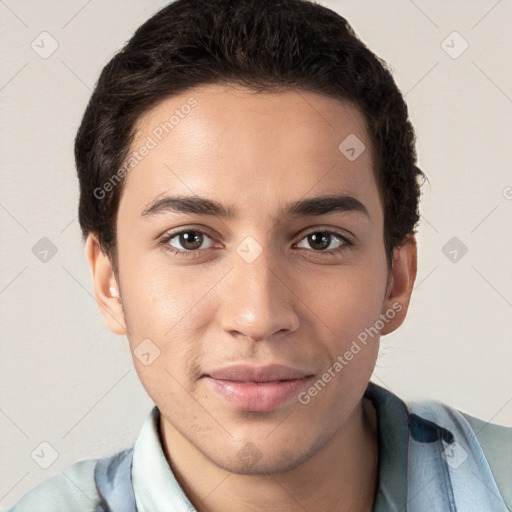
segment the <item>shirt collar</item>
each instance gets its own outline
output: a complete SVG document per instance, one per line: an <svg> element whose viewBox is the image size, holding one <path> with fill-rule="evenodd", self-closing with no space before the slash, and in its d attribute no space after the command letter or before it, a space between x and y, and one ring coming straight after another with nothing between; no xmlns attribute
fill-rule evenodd
<svg viewBox="0 0 512 512"><path fill-rule="evenodd" d="M406 510L407 500L407 475L409 434L408 419L408 411L404 402L391 392L369 381L364 396L372 401L377 414L379 437L379 477L378 492L373 512L392 512Z"/></svg>
<svg viewBox="0 0 512 512"><path fill-rule="evenodd" d="M176 512L191 512L195 510L189 501L171 469L164 454L159 434L160 410L155 406L146 419L134 446L132 473L133 486L138 512L153 512L157 510L172 510Z"/></svg>
<svg viewBox="0 0 512 512"><path fill-rule="evenodd" d="M377 413L379 434L379 477L378 492L374 512L404 510L407 500L408 415L406 405L395 395L370 381L364 395L372 401ZM160 411L155 405L146 419L134 446L132 474L134 492L138 512L150 512L167 509L177 512L193 512L195 509L186 496L170 467L163 450L159 433Z"/></svg>

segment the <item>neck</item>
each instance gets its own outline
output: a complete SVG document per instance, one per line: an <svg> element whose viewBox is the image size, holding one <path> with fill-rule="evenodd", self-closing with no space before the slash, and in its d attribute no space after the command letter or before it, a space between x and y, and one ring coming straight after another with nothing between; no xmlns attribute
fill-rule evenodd
<svg viewBox="0 0 512 512"><path fill-rule="evenodd" d="M242 475L228 472L214 464L174 429L161 423L162 443L168 461L178 481L195 507L199 512L272 511L284 512L302 510L330 510L338 512L370 512L373 508L378 482L378 428L375 410L369 400L363 398L354 409L344 425L323 448L293 470L269 475Z"/></svg>

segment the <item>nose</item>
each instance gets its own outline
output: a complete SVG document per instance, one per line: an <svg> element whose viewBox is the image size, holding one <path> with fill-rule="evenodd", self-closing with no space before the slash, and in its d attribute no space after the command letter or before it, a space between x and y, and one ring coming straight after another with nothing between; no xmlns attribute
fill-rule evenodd
<svg viewBox="0 0 512 512"><path fill-rule="evenodd" d="M296 309L299 301L296 286L290 277L291 272L284 268L283 256L272 252L269 248L265 248L255 261L247 262L237 254L233 255L233 268L222 282L222 299L219 307L221 328L233 337L248 338L254 341L268 340L278 333L290 333L296 331L299 325L299 320Z"/></svg>

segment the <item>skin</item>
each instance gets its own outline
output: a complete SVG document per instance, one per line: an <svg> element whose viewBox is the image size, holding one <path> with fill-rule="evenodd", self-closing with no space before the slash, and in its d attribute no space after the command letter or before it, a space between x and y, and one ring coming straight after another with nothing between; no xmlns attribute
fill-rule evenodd
<svg viewBox="0 0 512 512"><path fill-rule="evenodd" d="M192 96L199 103L127 176L119 207L117 226L119 276L115 275L94 234L89 235L86 248L94 279L95 294L108 327L116 334L127 336L132 352L148 337L160 349L160 356L147 366L132 357L141 382L161 413L161 440L170 465L194 506L200 511L304 510L371 511L378 482L378 427L374 407L363 397L378 355L380 336L376 336L305 406L295 398L270 412L243 411L213 392L203 376L207 372L236 362L257 365L280 363L309 372L316 382L350 347L364 329L374 325L387 310L402 308L382 327L381 336L395 330L405 318L416 273L416 245L413 237L394 251L392 269L388 273L383 238L383 212L373 168L373 150L363 115L351 104L316 93L293 90L259 94L240 86L211 84L165 100L154 107L138 123L132 149L140 147L156 127ZM143 210L162 194L203 196L239 210L234 219L169 211L141 217ZM279 213L288 202L335 193L348 195L363 203L368 213L346 211L294 218ZM166 232L204 229L201 247L178 257L165 249L165 243L183 252L192 246L178 236L159 244ZM367 147L359 157L350 162L337 148L349 134L355 134ZM250 264L235 251L247 235L253 237L263 252ZM345 245L335 235L326 241L327 249L314 245L309 234L332 231L351 238L353 245ZM118 289L121 297L112 297L109 287Z"/></svg>

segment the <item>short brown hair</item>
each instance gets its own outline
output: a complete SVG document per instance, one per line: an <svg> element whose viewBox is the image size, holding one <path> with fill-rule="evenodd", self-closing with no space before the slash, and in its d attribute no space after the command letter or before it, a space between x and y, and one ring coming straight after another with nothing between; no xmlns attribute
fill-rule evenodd
<svg viewBox="0 0 512 512"><path fill-rule="evenodd" d="M177 0L163 8L137 29L134 35L103 69L89 102L75 140L75 156L80 186L79 220L84 240L91 231L97 235L102 249L109 257L117 274L116 219L124 180L98 198L98 191L121 167L129 152L137 120L158 102L195 86L212 83L229 82L246 86L258 91L270 91L283 88L293 88L322 93L334 98L348 100L357 106L365 116L376 154L375 170L384 212L384 240L388 265L392 260L392 249L404 243L408 235L413 234L419 217L420 176L424 175L416 166L415 136L404 100L385 62L372 53L358 38L346 20L335 12L308 0Z"/></svg>

